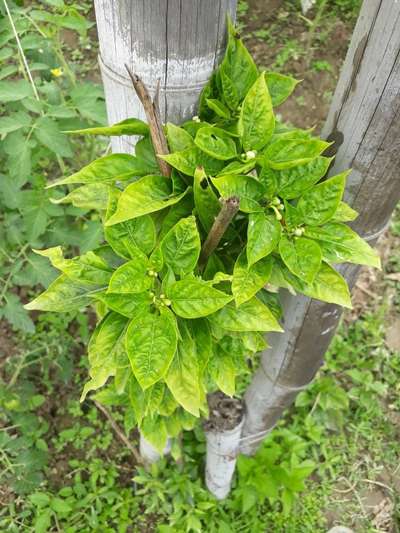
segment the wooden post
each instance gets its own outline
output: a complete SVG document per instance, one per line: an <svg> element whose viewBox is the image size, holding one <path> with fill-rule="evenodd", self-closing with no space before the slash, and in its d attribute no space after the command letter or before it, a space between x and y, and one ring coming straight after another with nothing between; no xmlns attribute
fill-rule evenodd
<svg viewBox="0 0 400 533"><path fill-rule="evenodd" d="M160 79L160 107L163 121L178 123L190 118L195 114L200 92L224 53L226 38L226 22L228 13L234 20L236 4L236 0L95 0L95 6L100 48L99 60L104 85L109 124L115 123L129 117L145 118L143 109L134 92L124 64L141 77L153 95L158 81ZM135 139L127 137L113 137L112 146L114 152L132 152Z"/></svg>
<svg viewBox="0 0 400 533"><path fill-rule="evenodd" d="M373 244L387 227L392 212L400 198L400 2L391 1L377 2L365 0L351 42L335 93L323 134L329 140L335 141L336 159L330 174L334 175L349 167L354 168L349 178L345 199L361 214L351 226ZM271 348L263 354L261 364L245 395L246 419L242 436L242 452L248 454L254 453L261 441L277 422L285 408L291 404L298 392L307 386L323 362L323 357L337 326L342 310L338 307L301 296L295 297L284 294L285 316L284 333L270 335ZM340 271L353 286L360 268L353 265L342 265Z"/></svg>

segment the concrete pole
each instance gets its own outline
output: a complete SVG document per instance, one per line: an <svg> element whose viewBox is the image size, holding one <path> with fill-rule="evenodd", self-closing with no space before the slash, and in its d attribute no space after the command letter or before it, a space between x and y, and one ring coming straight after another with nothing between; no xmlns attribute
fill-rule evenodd
<svg viewBox="0 0 400 533"><path fill-rule="evenodd" d="M354 168L349 178L345 199L361 214L351 226L373 245L387 227L392 213L400 197L400 2L365 0L361 10L336 90L323 133L324 137L335 142L336 160L330 174L334 175L348 168ZM283 297L285 311L284 334L272 334L269 339L271 348L263 354L261 364L245 394L246 414L241 451L247 454L252 454L266 435L274 426L286 408L292 403L299 391L308 385L323 362L324 355L333 336L342 312L338 307L301 296L295 297L285 293ZM354 265L342 265L340 270L352 287L360 269Z"/></svg>

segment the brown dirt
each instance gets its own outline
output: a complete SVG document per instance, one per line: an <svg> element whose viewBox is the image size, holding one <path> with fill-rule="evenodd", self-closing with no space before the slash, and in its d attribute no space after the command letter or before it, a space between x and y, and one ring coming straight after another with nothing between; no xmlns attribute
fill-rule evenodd
<svg viewBox="0 0 400 533"><path fill-rule="evenodd" d="M207 431L228 431L233 429L238 426L243 417L244 410L243 409L243 404L241 400L235 398L231 398L220 392L216 392L208 396L209 418L204 424L204 429Z"/></svg>
<svg viewBox="0 0 400 533"><path fill-rule="evenodd" d="M300 17L298 6L286 3L282 0L269 0L267 10L265 0L249 0L249 12L243 19L244 24L243 37L257 64L265 69L278 70L303 81L296 89L293 96L280 106L278 110L284 120L296 126L309 128L315 126L319 132L327 115L331 98L348 45L352 32L352 23L329 17L329 24L322 20L321 25L314 34L314 39L310 39L309 25ZM313 62L317 60L329 63L329 70L317 70L312 68ZM277 65L277 58L287 47L287 61L281 66ZM256 35L261 30L267 30L270 36L263 38Z"/></svg>

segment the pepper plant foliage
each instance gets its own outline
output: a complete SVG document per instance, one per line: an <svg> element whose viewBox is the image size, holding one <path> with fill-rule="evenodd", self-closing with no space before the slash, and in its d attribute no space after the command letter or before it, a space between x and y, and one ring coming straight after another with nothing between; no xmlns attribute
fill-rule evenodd
<svg viewBox="0 0 400 533"><path fill-rule="evenodd" d="M200 415L207 416L206 394L217 389L233 396L236 376L247 369L246 359L266 346L263 335L267 331L281 331L276 290L280 287L350 308L348 285L332 264L346 262L380 266L376 253L345 223L357 215L342 199L348 171L322 181L332 160L322 155L330 144L312 135L312 131L285 127L275 116L274 108L285 101L298 82L281 74L259 71L231 25L226 55L201 94L198 117L179 126L171 124L164 126L170 153L161 157L173 168L170 179L160 174L146 123L133 118L113 126L79 131L88 134L141 136L133 155L115 153L96 160L80 171L48 186L80 184L66 195L65 202L96 205L103 218L106 245L73 259L64 258L61 246L40 251L62 274L26 308L60 312L95 304L101 318L91 338L88 349L90 379L84 388L82 399L90 391L99 389L113 376L113 383L96 394L100 400L129 407L130 425L136 424L155 447L162 449L168 436L174 437L184 428L190 428ZM225 199L240 198L239 210L213 253L203 265L200 250Z"/></svg>

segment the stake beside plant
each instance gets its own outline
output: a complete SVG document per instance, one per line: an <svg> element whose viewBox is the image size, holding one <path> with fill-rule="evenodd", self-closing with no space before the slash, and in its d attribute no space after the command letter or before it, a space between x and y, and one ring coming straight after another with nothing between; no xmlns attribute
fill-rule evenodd
<svg viewBox="0 0 400 533"><path fill-rule="evenodd" d="M59 278L26 308L59 312L74 310L95 304L100 319L88 346L90 380L84 387L82 399L93 390L98 401L107 396L110 402L125 406L131 428L133 421L147 441L161 453L170 437L173 447L182 429L191 429L201 416L209 418L207 395L218 391L232 398L235 394L237 377L248 372L248 360L266 347L264 332L282 331L279 321L281 314L277 292L279 287L350 308L351 304L347 283L331 264L344 261L379 266L379 257L346 223L357 215L342 199L348 171L323 181L332 159L322 155L329 145L306 130L289 128L275 119L274 109L290 95L298 81L280 74L259 71L231 24L226 55L201 94L198 117L179 126L169 123L155 135L154 124L132 118L110 127L78 131L89 134L141 136L134 154L113 154L96 160L78 172L48 186L79 184L65 199L80 204L98 202L98 210L104 224L105 245L82 256L67 260L59 247L41 251L61 273ZM168 146L162 146L164 131ZM147 107L156 111L154 102Z"/></svg>

